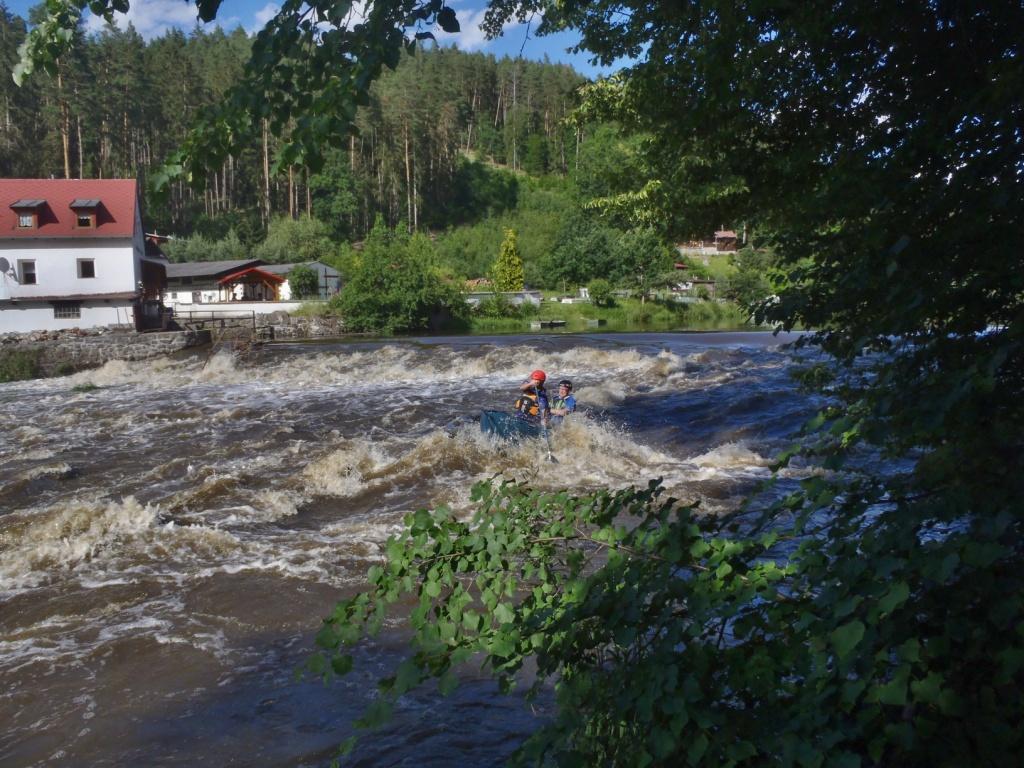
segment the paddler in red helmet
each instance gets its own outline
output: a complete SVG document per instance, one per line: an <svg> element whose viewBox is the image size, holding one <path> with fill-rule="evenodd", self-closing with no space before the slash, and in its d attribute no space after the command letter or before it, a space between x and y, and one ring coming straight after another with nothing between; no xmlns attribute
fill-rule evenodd
<svg viewBox="0 0 1024 768"><path fill-rule="evenodd" d="M539 422L546 425L550 414L549 402L545 387L546 375L544 371L539 369L533 371L528 379L519 386L522 393L516 401L514 407L518 416L527 420Z"/></svg>

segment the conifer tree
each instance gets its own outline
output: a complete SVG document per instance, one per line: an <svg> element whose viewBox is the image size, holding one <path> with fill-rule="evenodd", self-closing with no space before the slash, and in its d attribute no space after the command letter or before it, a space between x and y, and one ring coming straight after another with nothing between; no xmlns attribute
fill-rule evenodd
<svg viewBox="0 0 1024 768"><path fill-rule="evenodd" d="M493 275L495 290L505 292L522 290L524 286L524 273L522 260L518 251L515 231L511 229L505 229L505 238L501 245L498 257L493 267Z"/></svg>

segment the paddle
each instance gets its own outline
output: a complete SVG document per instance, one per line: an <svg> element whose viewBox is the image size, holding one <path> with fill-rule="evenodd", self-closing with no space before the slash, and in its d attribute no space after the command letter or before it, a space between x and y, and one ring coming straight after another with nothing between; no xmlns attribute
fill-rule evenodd
<svg viewBox="0 0 1024 768"><path fill-rule="evenodd" d="M548 429L546 425L542 424L541 429L547 448L547 457L550 462L554 463L558 463L556 458L553 456L550 437Z"/></svg>

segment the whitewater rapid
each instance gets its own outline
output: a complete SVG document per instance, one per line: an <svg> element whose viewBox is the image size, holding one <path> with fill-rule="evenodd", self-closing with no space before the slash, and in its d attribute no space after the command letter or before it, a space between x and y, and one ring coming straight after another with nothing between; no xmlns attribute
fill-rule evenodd
<svg viewBox="0 0 1024 768"><path fill-rule="evenodd" d="M5 765L90 764L317 764L342 730L347 706L291 680L331 602L362 585L366 570L410 510L445 505L468 517L472 484L495 476L523 480L541 488L618 488L660 477L674 497L700 501L709 515L728 508L770 474L771 459L785 447L816 403L798 392L789 375L794 356L766 334L475 338L269 346L243 360L225 351L138 364L119 361L65 378L0 385L0 716L8 726L0 741L0 763ZM475 420L481 408L508 408L520 381L535 367L574 381L581 410L554 434L555 465L534 442L503 445L480 433ZM237 726L234 707L270 731L254 738L264 759L238 760L232 746L203 745L204 710L223 732ZM501 745L465 747L487 764L506 752L530 721L511 717ZM506 705L471 686L462 703L497 713ZM397 732L379 742L383 763L412 749ZM186 728L200 745L167 755L164 740ZM289 716L260 715L260 701L293 700ZM333 715L313 723L298 702L305 696ZM373 687L368 681L349 695L362 701Z"/></svg>

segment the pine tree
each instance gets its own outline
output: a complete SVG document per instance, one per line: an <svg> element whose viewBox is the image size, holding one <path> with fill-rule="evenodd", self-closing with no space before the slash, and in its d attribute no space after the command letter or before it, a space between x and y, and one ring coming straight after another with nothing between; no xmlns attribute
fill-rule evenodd
<svg viewBox="0 0 1024 768"><path fill-rule="evenodd" d="M518 251L515 231L511 229L505 229L505 238L501 245L498 257L493 267L493 278L496 291L506 292L523 290L524 284L524 273L522 260Z"/></svg>

